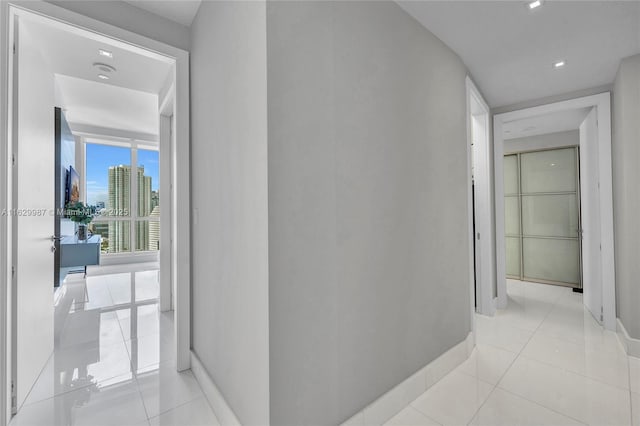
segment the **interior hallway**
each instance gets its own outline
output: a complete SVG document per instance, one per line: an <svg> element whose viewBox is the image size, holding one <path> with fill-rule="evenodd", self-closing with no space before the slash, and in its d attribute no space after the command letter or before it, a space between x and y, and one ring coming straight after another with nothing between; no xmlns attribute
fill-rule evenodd
<svg viewBox="0 0 640 426"><path fill-rule="evenodd" d="M387 423L389 425L533 425L640 425L640 359L627 356L613 332L603 330L584 308L581 294L573 293L570 288L508 280L509 307L494 317L476 315L477 346L470 358L433 386Z"/></svg>
<svg viewBox="0 0 640 426"><path fill-rule="evenodd" d="M56 328L61 328L54 352L11 425L91 425L145 426L152 425L217 425L218 422L191 371L177 373L175 365L175 349L173 312L160 313L158 309L159 286L157 264L135 264L99 267L91 270L85 280L82 274L70 275L57 293L56 308Z"/></svg>

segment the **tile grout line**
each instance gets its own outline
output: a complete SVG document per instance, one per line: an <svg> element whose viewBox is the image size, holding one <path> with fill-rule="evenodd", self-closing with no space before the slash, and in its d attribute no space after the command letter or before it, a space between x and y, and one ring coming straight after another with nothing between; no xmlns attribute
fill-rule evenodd
<svg viewBox="0 0 640 426"><path fill-rule="evenodd" d="M191 404L201 399L202 399L206 402L208 407L210 408L212 413L215 417L215 413L209 403L206 397L203 392L203 394L191 400L181 403L178 405L172 408L165 411L161 412L156 415L152 417L148 417L148 421L152 420L150 419L155 419L161 416L176 410L189 404ZM217 420L217 415L216 418Z"/></svg>
<svg viewBox="0 0 640 426"><path fill-rule="evenodd" d="M138 380L137 372L133 372L133 363L131 353L129 348L127 347L125 335L123 330L122 323L116 312L115 317L119 327L123 343L129 359L129 370L131 373L132 378L132 382L135 383L136 390L139 396L144 410L147 423L148 425L150 419L147 407L143 397L139 381ZM106 283L107 291L111 300L114 305L115 303L114 295L111 290L111 280L107 277ZM105 274L108 277L114 274ZM129 272L129 274L136 273L134 272Z"/></svg>
<svg viewBox="0 0 640 426"><path fill-rule="evenodd" d="M27 404L23 404L21 408L25 408L53 399L73 393L73 392L85 390L94 383L89 383L89 384L73 389L67 390L47 397L36 401L31 402ZM127 375L127 373L122 373L124 374L117 375L108 378L104 380L107 381L118 378L123 377Z"/></svg>
<svg viewBox="0 0 640 426"><path fill-rule="evenodd" d="M504 377L514 364L520 357L523 351L533 338L533 337L544 322L546 320L553 309L557 304L558 297L552 305L551 309L547 312L542 320L531 334L529 338L526 343L525 343L504 372L500 377L489 394L487 396L474 413L470 420L467 423L468 426L474 419L482 408L493 394L500 383Z"/></svg>
<svg viewBox="0 0 640 426"><path fill-rule="evenodd" d="M409 405L401 410L400 412L404 411L407 407L410 407L428 419L432 421L441 426L443 426L443 424L438 421L437 421L430 416L419 408L419 407L414 406L413 403L425 393L429 390L426 390L425 392L409 403ZM393 417L383 424L383 426L387 424L389 420L390 420L393 418ZM436 382L432 387L435 386ZM399 414L398 412L396 415Z"/></svg>
<svg viewBox="0 0 640 426"><path fill-rule="evenodd" d="M615 386L582 374L541 361L522 355L522 353L533 337L538 332L540 327L548 317L551 312L558 306L562 297L559 297L554 303L553 307L533 333L529 340L522 349L516 358L516 360L522 356L523 358L531 360L535 362L565 371L570 372L571 373L607 386L610 386L620 390L625 391L626 389ZM500 382L495 386L505 392L523 399L534 404L566 417L574 420L584 425L585 423L565 413L560 412L553 408L546 406L521 395L515 393L500 386ZM576 344L568 339L564 339L554 336L549 337L553 337L564 342ZM631 395L630 396L631 416L633 413L633 407L631 401ZM629 382L630 382L630 365L628 365ZM540 332L543 336L550 336L544 332ZM629 392L631 393L631 388L629 383ZM630 421L633 421L633 417L631 417ZM583 308L582 307L584 313L584 306Z"/></svg>
<svg viewBox="0 0 640 426"><path fill-rule="evenodd" d="M497 386L496 387L500 390L518 398L522 399L535 405L555 413L562 416L573 420L583 425L587 426L588 424L567 414L561 412L543 405L535 401L529 399L521 395L515 393L507 389Z"/></svg>
<svg viewBox="0 0 640 426"><path fill-rule="evenodd" d="M570 373L592 381L596 382L601 385L612 387L624 392L630 390L630 389L611 384L598 379L579 372L558 366L550 363L551 362L544 361L524 355L521 356L528 360L550 367Z"/></svg>
<svg viewBox="0 0 640 426"><path fill-rule="evenodd" d="M23 407L37 403L42 401L35 401L27 404L27 402L37 384L43 376L42 375L44 371L47 367L50 361L55 364L55 354L56 350L54 346L54 351L50 355L41 371L38 374L38 376L27 393L21 405L17 409L18 413ZM44 400L50 399L49 397Z"/></svg>
<svg viewBox="0 0 640 426"><path fill-rule="evenodd" d="M551 363L549 362L530 357L519 353L518 358L521 354L525 358L539 363L548 366L568 372L596 382L603 385L613 387L619 390L625 391L628 389L623 387L602 381L602 380L587 375L587 374L568 369ZM537 333L545 337L555 339L573 346L584 347L584 352L588 351L586 345L582 345L571 340L560 337L540 331L539 329L542 324L547 318L554 308L558 306L558 302L562 299L562 296L556 300L552 309L539 326L533 333L526 345L522 348L522 352L534 336L533 335ZM628 376L630 374L630 365L627 365ZM605 331L602 326L598 324L602 331ZM631 389L631 385L629 382L629 392ZM584 307L581 308L584 314ZM625 357L629 357L625 355ZM630 383L630 376L629 381Z"/></svg>

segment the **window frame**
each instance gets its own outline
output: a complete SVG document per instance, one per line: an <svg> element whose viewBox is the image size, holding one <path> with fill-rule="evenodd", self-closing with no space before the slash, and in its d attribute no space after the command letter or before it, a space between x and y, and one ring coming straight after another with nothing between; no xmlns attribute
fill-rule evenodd
<svg viewBox="0 0 640 426"><path fill-rule="evenodd" d="M157 151L160 162L160 151L158 142L133 139L129 139L100 135L80 135L76 140L76 163L80 172L80 183L83 190L81 194L81 201L86 204L87 196L87 169L86 150L87 144L109 146L130 149L130 165L133 171L138 165L138 150ZM152 253L159 253L160 250L137 250L137 231L136 226L139 221L156 222L160 223L161 216L138 216L138 183L137 179L130 178L130 214L126 216L108 216L98 219L94 219L93 223L107 223L116 221L129 222L130 229L129 234L129 251L113 252L101 252L101 256L105 256L109 258L136 256L146 256ZM160 180L160 174L157 179Z"/></svg>

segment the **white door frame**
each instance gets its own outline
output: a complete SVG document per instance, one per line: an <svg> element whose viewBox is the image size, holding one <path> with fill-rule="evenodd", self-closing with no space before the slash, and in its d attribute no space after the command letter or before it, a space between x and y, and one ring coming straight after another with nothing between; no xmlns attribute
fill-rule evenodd
<svg viewBox="0 0 640 426"><path fill-rule="evenodd" d="M578 98L500 114L494 116L494 163L495 185L496 255L496 264L498 307L505 308L507 304L505 258L504 211L504 198L496 194L504 194L503 171L503 157L504 153L503 124L515 120L569 110L595 107L597 112L598 130L598 170L600 209L600 264L601 276L593 278L602 282L602 298L603 326L607 329L615 331L616 327L614 246L613 237L612 171L611 156L611 117L610 92Z"/></svg>
<svg viewBox="0 0 640 426"><path fill-rule="evenodd" d="M466 79L467 111L468 202L469 203L468 222L470 239L469 256L471 261L470 266L471 298L472 318L475 311L485 315L491 315L495 314L494 291L494 273L492 215L491 155L490 132L490 110L479 91L468 75ZM475 191L475 197L472 197L472 178L471 171L472 163L474 169ZM473 249L474 239L476 244L475 257L475 287L474 284L474 254ZM474 233L473 229L474 211L474 198L475 200L475 220L476 228ZM474 290L477 306L474 308Z"/></svg>
<svg viewBox="0 0 640 426"><path fill-rule="evenodd" d="M11 337L9 330L10 314L6 308L11 297L9 289L12 278L11 269L8 265L12 264L11 253L9 241L13 238L10 232L11 226L8 216L0 214L0 280L1 284L0 289L0 359L5 359L0 365L0 425L8 424L11 414L11 393L8 387L11 373L10 363L11 349L7 344ZM6 185L0 185L0 213L5 212L9 209L10 203L8 190L12 184L10 169L10 150L11 138L8 132L9 123L12 119L10 115L9 104L9 37L10 31L8 5L5 1L0 1L0 51L0 182L6 182Z"/></svg>
<svg viewBox="0 0 640 426"><path fill-rule="evenodd" d="M189 52L45 2L37 1L1 1L0 6L0 182L7 183L0 185L0 213L11 208L13 185L10 178L12 151L11 142L12 138L11 117L13 100L8 96L13 90L13 77L10 72L13 60L12 47L13 36L10 23L13 14L20 11L35 14L68 24L72 27L91 32L97 39L107 37L110 42L116 41L128 49L137 49L142 54L161 56L175 61L175 96L174 133L171 150L175 154L171 163L172 189L171 218L179 218L172 230L171 249L175 255L172 266L172 278L175 282L176 292L175 296L176 314L175 321L177 369L182 370L190 368L190 206L189 158L190 154L189 83ZM0 365L0 425L7 424L11 415L10 386L11 358L11 296L9 286L3 284L0 288L0 357L7 360ZM12 249L11 242L11 221L9 216L0 214L0 276L5 284L11 282Z"/></svg>

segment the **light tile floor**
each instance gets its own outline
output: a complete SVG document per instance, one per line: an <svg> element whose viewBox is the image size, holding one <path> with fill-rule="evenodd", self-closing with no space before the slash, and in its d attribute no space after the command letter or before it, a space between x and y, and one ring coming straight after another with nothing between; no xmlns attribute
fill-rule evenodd
<svg viewBox="0 0 640 426"><path fill-rule="evenodd" d="M219 423L191 371L177 373L174 360L175 344L172 312L160 313L158 309L159 290L157 264L140 264L127 266L94 268L86 279L79 275L70 275L57 294L55 303L57 337L54 352L18 413L10 424L17 426L29 425L64 426L78 425L183 426L218 425Z"/></svg>
<svg viewBox="0 0 640 426"><path fill-rule="evenodd" d="M476 314L476 348L469 359L433 386L387 423L394 426L457 425L640 425L640 359L626 356L614 333L602 329L584 309L581 296L566 288L515 281L508 281L509 308L491 318ZM56 301L56 327L59 331L55 351L11 425L81 425L182 426L219 425L218 421L191 372L176 373L173 354L174 350L173 319L171 313L159 313L157 269L139 265L126 269L98 268L85 279L75 276L69 277Z"/></svg>
<svg viewBox="0 0 640 426"><path fill-rule="evenodd" d="M582 295L572 292L569 288L508 280L509 308L498 312L495 317L476 315L476 347L470 358L424 393L386 424L395 426L454 425L608 425L612 426L627 425L640 426L640 359L627 356L613 332L603 330L583 306Z"/></svg>

